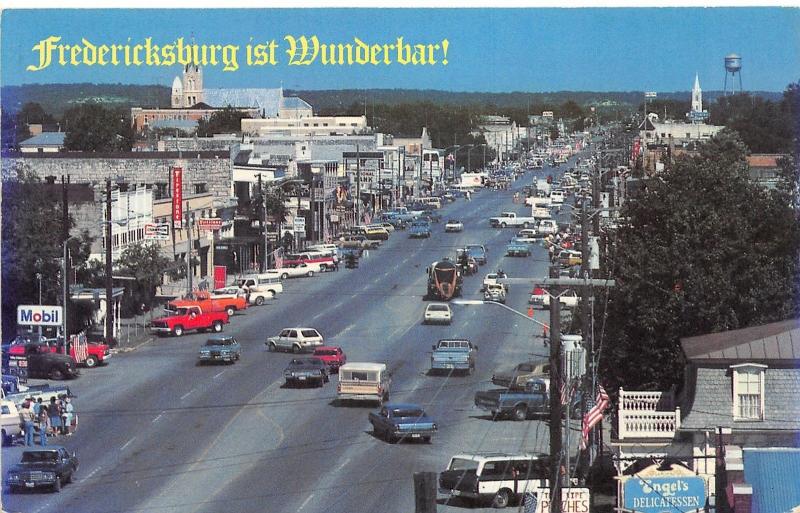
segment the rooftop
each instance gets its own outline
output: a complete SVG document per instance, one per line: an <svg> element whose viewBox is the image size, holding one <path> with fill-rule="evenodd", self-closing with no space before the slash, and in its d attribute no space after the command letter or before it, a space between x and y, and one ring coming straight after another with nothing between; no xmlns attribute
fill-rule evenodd
<svg viewBox="0 0 800 513"><path fill-rule="evenodd" d="M688 360L696 363L703 362L709 363L783 361L800 360L800 319L792 319L784 321L741 329L714 333L681 339L682 348Z"/></svg>
<svg viewBox="0 0 800 513"><path fill-rule="evenodd" d="M66 133L64 132L44 132L35 136L34 136L19 143L20 147L54 146L63 146Z"/></svg>
<svg viewBox="0 0 800 513"><path fill-rule="evenodd" d="M752 168L775 168L779 167L779 160L788 156L787 155L779 154L753 154L746 157L748 165Z"/></svg>

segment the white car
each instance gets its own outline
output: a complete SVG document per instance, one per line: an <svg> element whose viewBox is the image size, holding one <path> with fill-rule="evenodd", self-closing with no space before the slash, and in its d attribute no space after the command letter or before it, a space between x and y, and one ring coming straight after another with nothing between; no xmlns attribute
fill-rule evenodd
<svg viewBox="0 0 800 513"><path fill-rule="evenodd" d="M238 297L247 297L247 291L241 287L235 286L229 286L229 287L218 289L213 290L211 293L211 297L215 299L235 299Z"/></svg>
<svg viewBox="0 0 800 513"><path fill-rule="evenodd" d="M567 308L576 308L580 299L576 292L576 291L570 289L565 291L558 297L562 307ZM542 299L542 305L544 309L549 309L551 300L551 296L546 293Z"/></svg>
<svg viewBox="0 0 800 513"><path fill-rule="evenodd" d="M270 351L285 350L297 353L304 351L312 351L317 347L321 346L325 343L323 337L315 328L306 328L298 327L296 328L287 328L282 330L277 336L268 338L265 343Z"/></svg>
<svg viewBox="0 0 800 513"><path fill-rule="evenodd" d="M425 310L423 320L423 324L438 323L451 324L452 320L452 311L449 305L445 303L430 303Z"/></svg>
<svg viewBox="0 0 800 513"><path fill-rule="evenodd" d="M293 267L284 267L276 269L281 279L285 280L289 278L300 277L305 276L312 277L316 274L322 272L321 264L317 263L310 263L304 262Z"/></svg>
<svg viewBox="0 0 800 513"><path fill-rule="evenodd" d="M487 289L491 285L498 285L498 278L500 278L497 273L491 273L486 275L483 281L481 290L483 291ZM507 293L511 287L507 284L502 285ZM508 277L504 275L503 277Z"/></svg>
<svg viewBox="0 0 800 513"><path fill-rule="evenodd" d="M517 232L516 239L521 242L532 243L537 242L541 240L541 236L537 236L537 232L536 229L524 229Z"/></svg>
<svg viewBox="0 0 800 513"><path fill-rule="evenodd" d="M447 221L444 228L446 232L459 232L463 231L463 223L458 220L451 219Z"/></svg>

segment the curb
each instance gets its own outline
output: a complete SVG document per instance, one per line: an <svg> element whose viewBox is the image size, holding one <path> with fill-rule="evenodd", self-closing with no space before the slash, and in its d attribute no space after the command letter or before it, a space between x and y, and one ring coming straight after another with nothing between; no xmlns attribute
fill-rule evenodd
<svg viewBox="0 0 800 513"><path fill-rule="evenodd" d="M147 344L148 344L154 340L153 336L149 338L142 342L132 347L110 349L110 354L117 354L126 353L134 351Z"/></svg>

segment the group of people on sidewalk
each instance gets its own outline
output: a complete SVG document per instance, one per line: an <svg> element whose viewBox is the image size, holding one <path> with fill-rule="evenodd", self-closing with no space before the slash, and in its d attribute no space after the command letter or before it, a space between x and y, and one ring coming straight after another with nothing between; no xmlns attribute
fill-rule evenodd
<svg viewBox="0 0 800 513"><path fill-rule="evenodd" d="M40 437L40 446L47 446L47 436L65 435L70 436L77 424L77 417L74 412L74 407L70 398L60 394L59 398L51 397L49 403L44 403L41 397L35 401L31 398L25 399L19 412L25 447L34 445L34 433L38 433Z"/></svg>

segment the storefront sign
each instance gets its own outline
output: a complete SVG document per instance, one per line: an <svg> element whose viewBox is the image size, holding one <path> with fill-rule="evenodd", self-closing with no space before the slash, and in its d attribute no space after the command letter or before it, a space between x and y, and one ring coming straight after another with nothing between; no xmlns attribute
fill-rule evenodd
<svg viewBox="0 0 800 513"><path fill-rule="evenodd" d="M306 229L305 218L303 217L298 217L300 216L293 218L293 230L294 232L298 232L305 233Z"/></svg>
<svg viewBox="0 0 800 513"><path fill-rule="evenodd" d="M145 239L152 240L169 240L170 236L169 231L169 225L164 223L158 224L153 223L149 223L144 225L144 235Z"/></svg>
<svg viewBox="0 0 800 513"><path fill-rule="evenodd" d="M687 513L702 509L705 505L706 492L703 478L695 476L641 478L637 476L633 476L625 482L623 487L624 497L624 509L638 513L652 513L675 512Z"/></svg>
<svg viewBox="0 0 800 513"><path fill-rule="evenodd" d="M183 216L182 193L182 167L173 167L172 193L172 217L175 228L180 228L182 225Z"/></svg>
<svg viewBox="0 0 800 513"><path fill-rule="evenodd" d="M590 490L587 488L569 488L567 489L562 489L562 504L561 511L567 513L590 513ZM546 513L550 511L550 490L545 488L536 490L537 501L535 513Z"/></svg>
<svg viewBox="0 0 800 513"><path fill-rule="evenodd" d="M49 326L62 326L63 310L61 306L35 305L19 305L17 308L17 325L24 325Z"/></svg>
<svg viewBox="0 0 800 513"><path fill-rule="evenodd" d="M198 227L203 230L211 230L213 231L221 229L222 225L222 218L200 218L198 221Z"/></svg>

